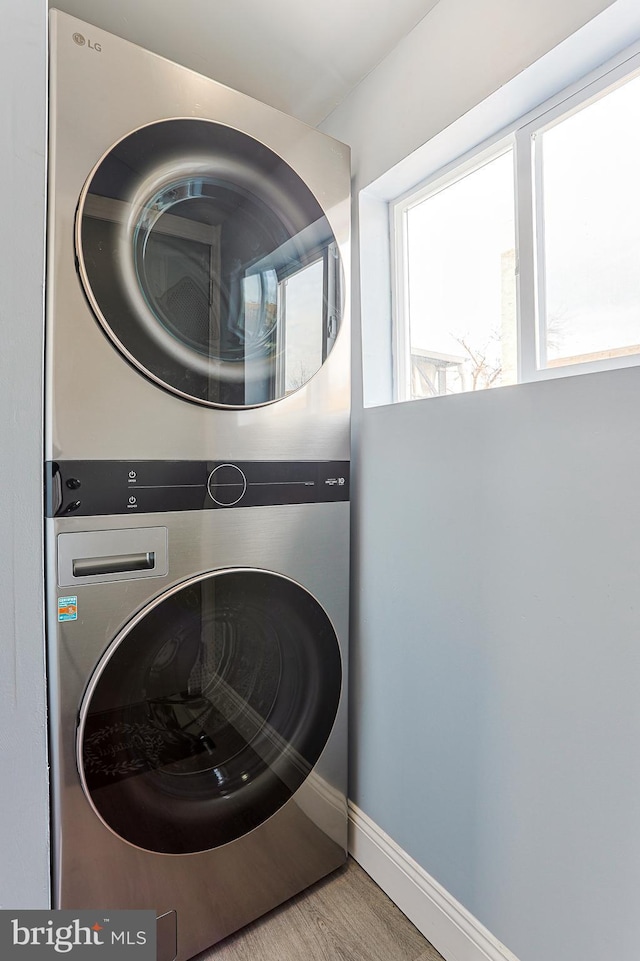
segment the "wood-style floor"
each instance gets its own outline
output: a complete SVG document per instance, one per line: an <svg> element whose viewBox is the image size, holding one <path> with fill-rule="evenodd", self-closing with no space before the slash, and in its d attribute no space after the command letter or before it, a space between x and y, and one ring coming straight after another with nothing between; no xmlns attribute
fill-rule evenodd
<svg viewBox="0 0 640 961"><path fill-rule="evenodd" d="M440 955L354 861L350 859L344 867L277 909L200 955L197 961L444 961Z"/></svg>

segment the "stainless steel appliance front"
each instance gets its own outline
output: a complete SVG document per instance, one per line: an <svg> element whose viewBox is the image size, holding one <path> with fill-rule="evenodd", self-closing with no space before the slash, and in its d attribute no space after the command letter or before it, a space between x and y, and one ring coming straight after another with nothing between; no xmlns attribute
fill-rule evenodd
<svg viewBox="0 0 640 961"><path fill-rule="evenodd" d="M50 155L46 357L47 599L52 775L54 892L56 907L143 907L156 909L162 961L185 960L342 864L346 855L346 698L348 557L349 359L349 161L347 147L266 106L55 10L51 16Z"/></svg>
<svg viewBox="0 0 640 961"><path fill-rule="evenodd" d="M49 519L48 577L48 600L55 906L153 908L159 916L176 917L179 961L212 944L342 864L346 856L346 715L348 502L149 514ZM128 569L166 543L168 570L138 578ZM173 924L161 959L173 961ZM94 569L111 569L97 582L85 562L90 558Z"/></svg>
<svg viewBox="0 0 640 961"><path fill-rule="evenodd" d="M241 457L345 458L349 443L349 148L269 107L57 11L52 12L52 51L48 257L47 458L158 458Z"/></svg>

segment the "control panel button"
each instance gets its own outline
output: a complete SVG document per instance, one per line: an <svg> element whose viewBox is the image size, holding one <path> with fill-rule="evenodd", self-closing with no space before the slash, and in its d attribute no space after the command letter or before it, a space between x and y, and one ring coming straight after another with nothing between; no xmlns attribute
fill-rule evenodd
<svg viewBox="0 0 640 961"><path fill-rule="evenodd" d="M66 487L71 490L75 490L81 487L81 481L76 478L70 478L66 480Z"/></svg>
<svg viewBox="0 0 640 961"><path fill-rule="evenodd" d="M228 507L233 506L241 500L247 490L247 480L243 471L234 464L222 464L213 469L209 476L207 484L208 493L214 502L220 506Z"/></svg>

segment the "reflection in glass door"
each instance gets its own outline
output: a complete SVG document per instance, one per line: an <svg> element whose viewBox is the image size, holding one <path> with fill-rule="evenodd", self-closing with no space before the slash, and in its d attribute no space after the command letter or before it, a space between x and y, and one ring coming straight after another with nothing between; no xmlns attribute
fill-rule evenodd
<svg viewBox="0 0 640 961"><path fill-rule="evenodd" d="M115 834L137 847L161 853L180 854L208 850L237 839L270 817L289 800L310 774L326 744L336 716L342 685L341 657L335 631L320 604L298 584L282 576L259 570L227 570L196 577L159 597L120 633L97 667L81 708L77 741L78 765L85 793L97 815Z"/></svg>
<svg viewBox="0 0 640 961"><path fill-rule="evenodd" d="M147 376L170 391L204 404L237 408L272 403L304 385L323 365L336 339L342 312L341 268L332 228L314 196L296 173L271 150L241 132L212 122L188 119L164 121L139 129L115 144L92 173L80 199L76 228L76 246L81 278L92 309L117 348Z"/></svg>

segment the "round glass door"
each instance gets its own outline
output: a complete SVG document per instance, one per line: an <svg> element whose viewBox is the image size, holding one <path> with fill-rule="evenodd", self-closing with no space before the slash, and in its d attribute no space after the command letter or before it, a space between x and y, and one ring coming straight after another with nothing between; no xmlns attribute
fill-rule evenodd
<svg viewBox="0 0 640 961"><path fill-rule="evenodd" d="M269 148L237 130L208 120L182 119L157 122L137 130L118 142L97 165L81 194L76 223L76 247L80 275L90 304L109 337L128 360L155 382L181 396L205 405L238 408L259 406L279 400L305 384L323 364L335 343L342 315L342 274L336 240L319 203L298 175Z"/></svg>
<svg viewBox="0 0 640 961"><path fill-rule="evenodd" d="M338 641L328 617L317 601L298 584L276 574L254 570L231 570L197 577L159 597L126 627L107 650L89 685L81 709L77 740L78 766L85 793L98 816L119 837L142 849L167 854L186 854L212 849L250 832L284 805L308 776L327 742L338 708L342 674Z"/></svg>

